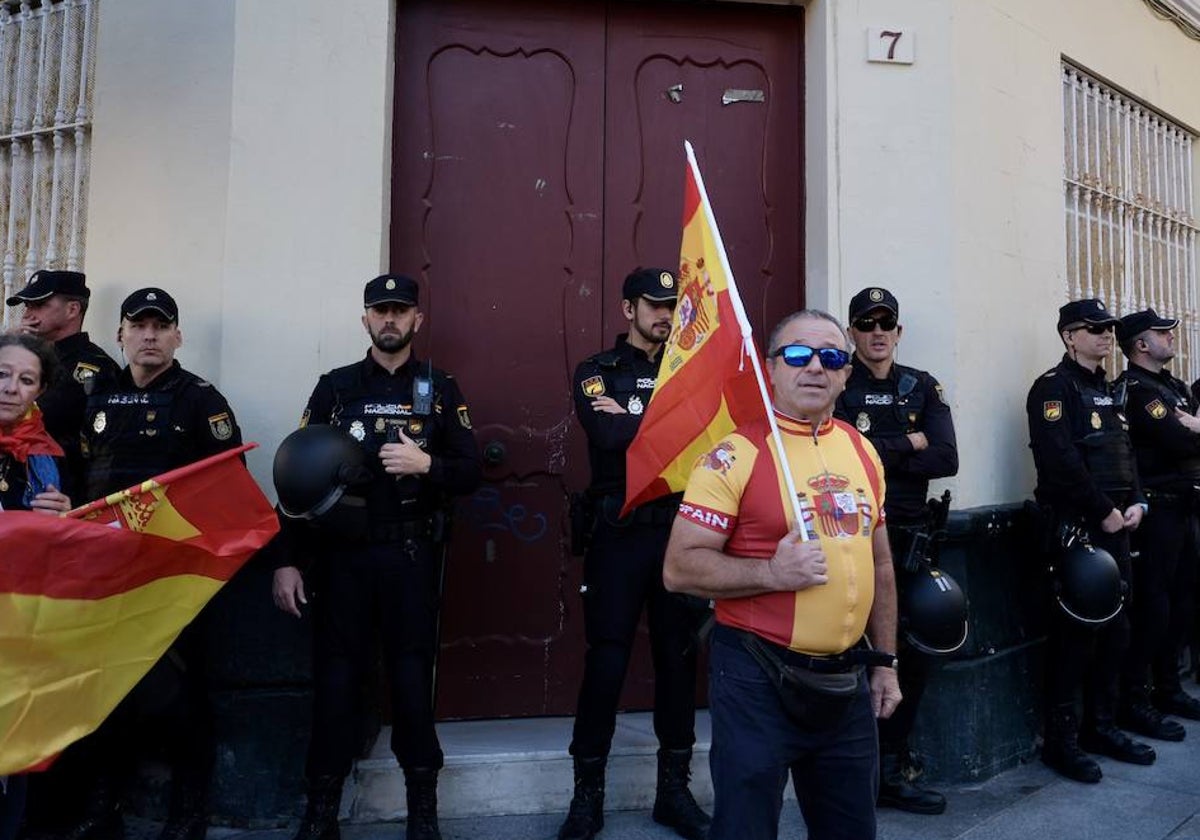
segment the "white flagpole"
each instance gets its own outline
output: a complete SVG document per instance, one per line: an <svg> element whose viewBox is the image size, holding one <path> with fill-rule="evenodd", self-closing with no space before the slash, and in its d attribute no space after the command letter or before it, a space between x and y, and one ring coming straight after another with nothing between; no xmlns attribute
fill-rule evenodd
<svg viewBox="0 0 1200 840"><path fill-rule="evenodd" d="M700 192L702 209L706 212L715 239L717 253L728 281L728 292L742 335L744 354L750 357L778 455L795 520L799 527L801 541L808 541L807 527L804 521L798 495L770 398L768 393L760 360L754 351L752 337L752 329L745 312L727 256L714 214L710 213L711 208L704 183L690 141L684 140L688 161Z"/></svg>

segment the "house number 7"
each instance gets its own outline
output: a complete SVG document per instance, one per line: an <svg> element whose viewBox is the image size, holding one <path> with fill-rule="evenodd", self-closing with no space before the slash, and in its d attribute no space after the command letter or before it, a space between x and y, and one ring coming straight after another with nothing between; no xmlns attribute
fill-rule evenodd
<svg viewBox="0 0 1200 840"><path fill-rule="evenodd" d="M901 27L891 27L889 28L872 28L867 30L867 57L869 62L899 64L912 64L914 60L914 35L912 31Z"/></svg>

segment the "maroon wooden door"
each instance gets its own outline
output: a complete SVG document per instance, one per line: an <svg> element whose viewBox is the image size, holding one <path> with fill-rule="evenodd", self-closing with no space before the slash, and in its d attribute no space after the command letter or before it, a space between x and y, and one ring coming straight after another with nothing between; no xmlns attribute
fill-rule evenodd
<svg viewBox="0 0 1200 840"><path fill-rule="evenodd" d="M571 376L577 362L608 345L618 328L621 278L635 265L673 265L678 258L685 135L695 142L713 199L734 266L756 323L795 308L801 297L799 11L731 7L648 6L598 2L424 0L399 4L391 267L420 275L427 317L417 350L460 379L487 464L482 488L460 503L447 567L437 708L441 717L489 717L572 713L582 668L581 562L568 554L567 495L588 481L585 441L572 413ZM623 702L632 708L650 704L648 656L638 655ZM766 91L764 103L719 104L726 89ZM680 102L662 93L679 78L685 87Z"/></svg>

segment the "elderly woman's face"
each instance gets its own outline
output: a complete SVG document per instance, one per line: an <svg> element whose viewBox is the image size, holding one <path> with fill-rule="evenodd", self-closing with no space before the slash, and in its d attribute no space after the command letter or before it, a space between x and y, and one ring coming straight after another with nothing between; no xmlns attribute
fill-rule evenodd
<svg viewBox="0 0 1200 840"><path fill-rule="evenodd" d="M0 348L0 427L10 427L22 419L34 401L43 391L40 360L35 354L20 346L9 345Z"/></svg>

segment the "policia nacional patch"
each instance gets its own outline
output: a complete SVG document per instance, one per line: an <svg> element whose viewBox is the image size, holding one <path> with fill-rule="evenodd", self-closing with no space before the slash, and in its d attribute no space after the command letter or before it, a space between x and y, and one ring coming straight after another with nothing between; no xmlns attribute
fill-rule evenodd
<svg viewBox="0 0 1200 840"><path fill-rule="evenodd" d="M1058 421L1062 416L1062 401L1046 401L1043 405L1043 415L1045 420L1052 422Z"/></svg>
<svg viewBox="0 0 1200 840"><path fill-rule="evenodd" d="M473 428L471 422L468 411L468 407L465 405L461 405L457 407L457 416L461 426L465 429L470 430Z"/></svg>
<svg viewBox="0 0 1200 840"><path fill-rule="evenodd" d="M73 378L77 383L84 384L93 379L100 370L98 366L83 362L78 362L73 371Z"/></svg>
<svg viewBox="0 0 1200 840"><path fill-rule="evenodd" d="M229 440L232 436L233 432L233 427L228 413L222 413L208 418L208 422L211 433L214 439L221 441Z"/></svg>
<svg viewBox="0 0 1200 840"><path fill-rule="evenodd" d="M1166 406L1161 400L1157 398L1146 406L1147 411L1153 419L1160 420L1166 417L1168 412Z"/></svg>
<svg viewBox="0 0 1200 840"><path fill-rule="evenodd" d="M602 376L594 376L584 380L580 385L585 396L590 397L597 397L605 395L605 385Z"/></svg>

